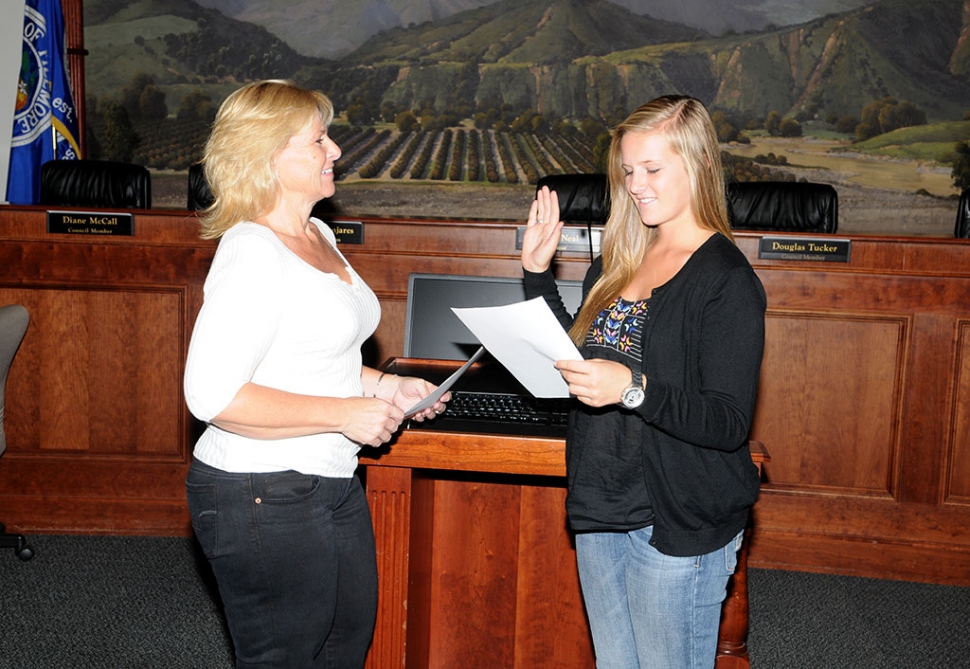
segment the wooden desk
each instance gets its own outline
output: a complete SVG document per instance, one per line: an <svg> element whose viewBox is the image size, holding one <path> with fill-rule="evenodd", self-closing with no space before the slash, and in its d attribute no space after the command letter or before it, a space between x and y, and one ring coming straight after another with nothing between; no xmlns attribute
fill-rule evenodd
<svg viewBox="0 0 970 669"><path fill-rule="evenodd" d="M560 439L455 433L413 429L404 431L390 447L362 453L367 491L374 521L380 580L380 595L377 627L367 664L368 669L445 669L462 668L587 669L593 666L593 650L580 591L574 548L566 525L564 441ZM750 666L747 649L748 609L745 541L723 610L716 669L743 669ZM760 442L751 442L752 458L759 467L768 455Z"/></svg>
<svg viewBox="0 0 970 669"><path fill-rule="evenodd" d="M850 262L793 261L759 258L760 233L736 233L736 240L763 282L768 296L765 355L751 437L772 448L755 514L756 533L746 542L752 566L970 586L970 240L853 236ZM182 535L191 534L183 481L200 425L188 414L180 388L184 361L216 242L199 240L196 214L176 211L136 211L133 236L76 235L47 233L44 207L0 206L0 304L22 303L31 311L31 325L8 378L6 401L7 450L0 462L0 509L9 528L26 532ZM383 312L380 329L364 348L370 366L402 354L408 277L411 272L509 277L521 276L516 222L365 220L361 242L340 248L380 298ZM589 261L582 253L565 253L556 261L558 279L582 279Z"/></svg>

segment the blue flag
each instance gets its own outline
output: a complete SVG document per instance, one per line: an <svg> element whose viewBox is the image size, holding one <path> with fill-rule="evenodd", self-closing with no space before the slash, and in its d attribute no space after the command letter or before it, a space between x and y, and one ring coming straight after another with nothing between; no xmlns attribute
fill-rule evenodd
<svg viewBox="0 0 970 669"><path fill-rule="evenodd" d="M15 204L35 204L39 202L41 165L45 162L54 159L80 159L78 139L78 120L66 68L63 19L60 0L26 0L24 23L22 56L13 127L6 200Z"/></svg>

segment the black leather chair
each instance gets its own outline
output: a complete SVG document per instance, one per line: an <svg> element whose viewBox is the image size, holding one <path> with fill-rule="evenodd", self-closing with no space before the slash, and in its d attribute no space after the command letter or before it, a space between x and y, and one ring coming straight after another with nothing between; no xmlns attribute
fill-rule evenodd
<svg viewBox="0 0 970 669"><path fill-rule="evenodd" d="M590 259L592 261L594 253L592 227L604 225L609 213L608 183L606 175L601 173L589 174L564 174L548 175L540 178L537 183L537 192L544 186L548 186L550 190L556 192L560 208L560 218L566 225L582 225L586 227Z"/></svg>
<svg viewBox="0 0 970 669"><path fill-rule="evenodd" d="M970 238L970 188L962 191L959 201L955 225L954 236L957 238Z"/></svg>
<svg viewBox="0 0 970 669"><path fill-rule="evenodd" d="M836 189L828 184L805 182L728 182L726 192L729 218L732 229L743 230L784 232L835 233L838 227L838 198Z"/></svg>
<svg viewBox="0 0 970 669"><path fill-rule="evenodd" d="M29 322L29 315L26 308L21 305L9 305L0 308L0 457L4 453L6 446L6 440L3 423L6 380L15 355L25 335ZM30 560L33 556L33 549L27 545L27 541L23 534L7 533L4 525L0 522L0 548L13 548L17 556L24 561Z"/></svg>
<svg viewBox="0 0 970 669"><path fill-rule="evenodd" d="M207 208L213 203L214 199L205 177L203 163L196 163L190 166L188 174L188 187L187 208L191 211L202 210Z"/></svg>
<svg viewBox="0 0 970 669"><path fill-rule="evenodd" d="M43 164L41 168L41 186L40 205L51 206L142 209L151 209L151 180L149 170L143 166L122 162L87 160L53 160Z"/></svg>
<svg viewBox="0 0 970 669"><path fill-rule="evenodd" d="M537 192L544 186L557 193L560 209L560 219L567 224L582 224L588 226L605 224L609 211L607 178L605 174L593 173L595 174L566 174L548 175L540 178L537 183Z"/></svg>
<svg viewBox="0 0 970 669"><path fill-rule="evenodd" d="M726 186L726 196L729 219L732 229L762 231L820 233L836 233L838 226L838 194L833 186L821 183L769 181L765 182L729 182ZM560 217L566 224L605 225L609 210L607 178L605 174L566 174L541 177L537 184L537 190L544 185L557 192L560 208ZM961 211L968 211L969 202L961 206Z"/></svg>

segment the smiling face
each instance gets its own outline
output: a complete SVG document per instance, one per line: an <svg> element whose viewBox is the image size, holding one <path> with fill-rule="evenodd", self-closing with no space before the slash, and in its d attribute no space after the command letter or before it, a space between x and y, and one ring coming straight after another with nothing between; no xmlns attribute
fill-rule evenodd
<svg viewBox="0 0 970 669"><path fill-rule="evenodd" d="M294 197L303 198L313 203L333 195L335 191L333 167L341 152L338 146L329 136L321 117L315 116L307 128L290 138L286 145L279 153L274 162L281 191L284 198Z"/></svg>
<svg viewBox="0 0 970 669"><path fill-rule="evenodd" d="M645 132L628 132L620 139L621 166L623 171L625 188L633 200L643 224L653 227L685 223L694 224L694 216L691 207L690 179L683 159L673 151L667 137L661 131Z"/></svg>

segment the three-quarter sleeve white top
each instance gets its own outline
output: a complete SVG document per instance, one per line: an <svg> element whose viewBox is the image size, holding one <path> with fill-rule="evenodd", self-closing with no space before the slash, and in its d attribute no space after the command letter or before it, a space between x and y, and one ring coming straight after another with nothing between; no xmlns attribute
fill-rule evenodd
<svg viewBox="0 0 970 669"><path fill-rule="evenodd" d="M247 382L307 395L344 398L363 395L361 345L375 331L380 319L380 307L375 294L347 263L350 285L335 275L319 271L294 254L269 228L252 222L240 222L222 237L204 286L204 301L193 332L186 365L184 391L189 410L207 424L225 408ZM338 432L272 440L254 439L231 433L209 423L193 454L207 465L231 472L267 472L292 470L329 477L350 477L357 466L358 445ZM329 243L336 248L335 236L326 224L311 218Z"/></svg>

